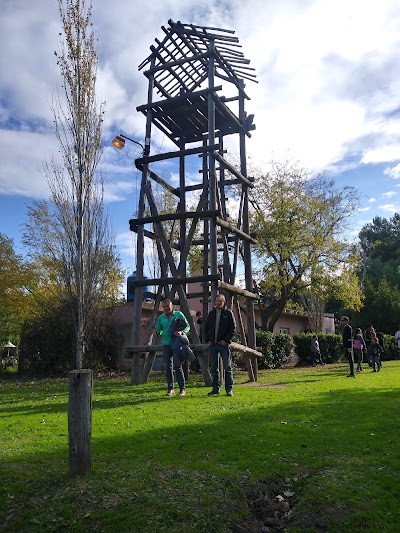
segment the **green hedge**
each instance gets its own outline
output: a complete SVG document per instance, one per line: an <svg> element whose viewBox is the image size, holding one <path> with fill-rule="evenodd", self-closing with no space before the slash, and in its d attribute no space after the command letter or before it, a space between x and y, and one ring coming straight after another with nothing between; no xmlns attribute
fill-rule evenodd
<svg viewBox="0 0 400 533"><path fill-rule="evenodd" d="M293 353L295 348L293 340L289 335L281 334L276 334L266 331L258 331L256 339L257 346L264 356L258 360L258 365L259 369L267 369L280 368L287 364L289 357Z"/></svg>
<svg viewBox="0 0 400 533"><path fill-rule="evenodd" d="M318 335L318 339L320 347L320 351L326 363L335 363L339 361L344 352L341 335L331 334L321 334ZM298 365L302 366L311 364L311 352L310 347L313 334L311 333L302 333L293 337L294 342L296 347L295 350L298 357Z"/></svg>
<svg viewBox="0 0 400 533"><path fill-rule="evenodd" d="M321 334L318 335L318 339L321 353L327 363L334 363L338 362L344 353L342 342L342 336L334 334ZM308 333L294 336L295 350L298 357L298 366L310 365L311 361L311 352L310 348L312 335L314 334ZM397 346L397 342L393 336L385 335L384 338L384 351L381 358L383 361L388 360L400 360L400 351Z"/></svg>
<svg viewBox="0 0 400 533"><path fill-rule="evenodd" d="M397 344L397 341L394 336L384 335L384 351L381 357L382 361L389 360L399 360L400 358L400 351Z"/></svg>

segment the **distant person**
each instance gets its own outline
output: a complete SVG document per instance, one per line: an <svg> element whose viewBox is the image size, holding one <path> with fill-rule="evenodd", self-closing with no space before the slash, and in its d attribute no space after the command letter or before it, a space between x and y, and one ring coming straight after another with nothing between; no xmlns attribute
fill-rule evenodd
<svg viewBox="0 0 400 533"><path fill-rule="evenodd" d="M174 374L173 370L174 366L173 352L171 344L172 344L172 339L170 331L171 325L175 318L183 320L186 326L179 330L175 330L173 334L175 336L179 336L188 333L190 326L182 312L178 311L174 311L171 300L165 299L162 303L164 313L159 316L156 325L156 333L162 336L163 354L163 358L166 370L166 378L168 390L166 395L173 396L174 394ZM180 390L179 394L185 397L185 380L182 365L181 365L175 369L176 371L177 379Z"/></svg>
<svg viewBox="0 0 400 533"><path fill-rule="evenodd" d="M378 340L378 342L382 349L382 354L384 351L384 334L381 332L376 332L376 336ZM382 367L382 357L380 356L379 361L379 365L381 369Z"/></svg>
<svg viewBox="0 0 400 533"><path fill-rule="evenodd" d="M395 333L395 339L397 340L397 344L399 351L400 349L400 325L397 327L397 331Z"/></svg>
<svg viewBox="0 0 400 533"><path fill-rule="evenodd" d="M347 377L355 378L354 367L353 339L352 338L352 328L349 323L349 318L346 316L342 316L340 319L341 326L343 327L342 340L345 353L346 357L348 360L350 369L349 373Z"/></svg>
<svg viewBox="0 0 400 533"><path fill-rule="evenodd" d="M321 365L324 365L325 363L323 360L320 350L319 342L318 339L317 335L313 335L311 339L311 345L310 350L311 348L311 362L312 366L315 366L315 361L319 361Z"/></svg>
<svg viewBox="0 0 400 533"><path fill-rule="evenodd" d="M199 327L198 334L199 334L199 338L201 343L203 342L203 318L201 310L196 312L196 316L197 320L196 321Z"/></svg>
<svg viewBox="0 0 400 533"><path fill-rule="evenodd" d="M219 293L215 299L215 307L208 315L205 322L204 333L205 340L209 345L209 352L212 377L212 389L208 396L219 395L221 385L219 365L220 357L222 358L225 377L225 388L227 396L233 396L233 382L232 359L230 345L235 329L235 321L233 313L225 305L225 296Z"/></svg>
<svg viewBox="0 0 400 533"><path fill-rule="evenodd" d="M380 371L381 366L380 364L380 360L381 354L383 351L382 347L380 346L378 337L376 335L372 335L371 340L370 353L371 351L372 362L373 372Z"/></svg>
<svg viewBox="0 0 400 533"><path fill-rule="evenodd" d="M353 342L353 346L354 358L357 362L357 372L363 371L362 365L363 359L363 353L366 349L365 342L362 335L362 331L359 327L355 331Z"/></svg>
<svg viewBox="0 0 400 533"><path fill-rule="evenodd" d="M372 365L370 352L371 340L371 336L374 331L373 325L369 324L368 324L364 332L364 338L366 347L367 357L367 361L370 367Z"/></svg>

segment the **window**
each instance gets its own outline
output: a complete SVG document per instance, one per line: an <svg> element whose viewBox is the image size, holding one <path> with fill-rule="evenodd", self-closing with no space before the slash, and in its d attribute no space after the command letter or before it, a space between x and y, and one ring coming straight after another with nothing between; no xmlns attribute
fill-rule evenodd
<svg viewBox="0 0 400 533"><path fill-rule="evenodd" d="M285 327L281 327L279 330L279 333L284 334L290 335L290 329Z"/></svg>

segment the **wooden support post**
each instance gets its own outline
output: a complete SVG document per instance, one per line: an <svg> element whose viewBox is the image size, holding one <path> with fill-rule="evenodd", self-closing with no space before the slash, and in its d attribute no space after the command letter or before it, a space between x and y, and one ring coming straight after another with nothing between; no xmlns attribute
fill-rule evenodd
<svg viewBox="0 0 400 533"><path fill-rule="evenodd" d="M82 369L69 372L69 390L68 413L69 453L69 473L73 476L80 476L88 474L91 469L91 444L92 422L92 399L93 377L92 369Z"/></svg>

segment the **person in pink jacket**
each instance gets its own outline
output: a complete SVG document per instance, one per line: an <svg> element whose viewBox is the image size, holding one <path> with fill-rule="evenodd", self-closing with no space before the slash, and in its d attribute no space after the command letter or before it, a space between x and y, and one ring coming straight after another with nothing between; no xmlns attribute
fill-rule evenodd
<svg viewBox="0 0 400 533"><path fill-rule="evenodd" d="M353 343L354 359L357 360L357 372L363 371L362 365L363 359L363 354L366 349L366 345L362 335L362 331L360 328L356 328Z"/></svg>

